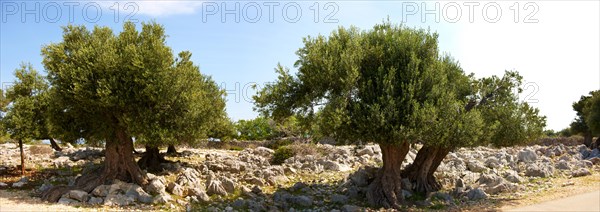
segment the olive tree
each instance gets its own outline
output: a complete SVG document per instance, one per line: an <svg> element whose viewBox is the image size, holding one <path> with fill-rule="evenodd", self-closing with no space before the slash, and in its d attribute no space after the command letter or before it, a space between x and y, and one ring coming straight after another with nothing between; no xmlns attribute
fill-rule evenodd
<svg viewBox="0 0 600 212"><path fill-rule="evenodd" d="M419 139L421 133L418 127L424 124L423 120L431 115L425 112L434 109L445 89L441 86L446 75L437 71L440 67L437 43L437 35L426 31L407 28L384 23L375 26L372 30L362 31L353 27L348 29L340 28L328 37L322 36L304 38L304 47L297 51L298 59L295 65L298 70L294 77L287 69L279 65L276 70L279 74L277 82L263 88L255 98L257 110L275 117L285 117L294 114L301 116L312 116L318 108L322 117L329 117L327 122L329 134L343 140L358 140L379 143L383 156L383 166L375 180L371 183L367 197L371 204L387 207L399 208L403 200L401 182L401 164L409 149L409 144Z"/></svg>
<svg viewBox="0 0 600 212"><path fill-rule="evenodd" d="M507 72L501 77L494 76L486 78L474 79L472 75L468 78L455 73L462 72L458 66L453 65L455 74L449 74L449 81L454 83L454 86L449 86L450 90L456 90L458 94L455 108L443 108L441 117L437 117L436 121L422 127L430 131L423 137L423 146L418 152L413 163L404 170L402 175L410 180L414 191L425 193L441 190L441 185L435 180L434 173L448 153L460 147L468 147L485 145L502 146L511 146L531 142L542 135L545 124L545 117L539 115L539 110L524 102L520 102L518 96L521 92L522 77L516 72ZM463 79L456 79L457 76Z"/></svg>
<svg viewBox="0 0 600 212"><path fill-rule="evenodd" d="M593 140L593 136L600 136L600 90L591 91L588 96L582 95L579 101L573 103L572 107L576 114L575 120L571 123L570 128L572 133L583 134L584 138L584 144L589 147L592 147Z"/></svg>
<svg viewBox="0 0 600 212"><path fill-rule="evenodd" d="M276 83L265 86L254 98L257 110L276 119L293 115L310 118L319 113L318 125L322 133L342 141L353 142L360 141L377 143L382 148L383 164L375 179L369 186L367 197L371 205L398 208L402 202L402 175L414 181L418 190L428 191L440 189L432 175L448 152L458 147L492 143L498 138L505 138L508 132L529 135L530 131L542 131L544 118L537 116L537 110L519 102L509 92L520 83L518 74L509 71L504 78L493 77L477 80L471 75L466 75L455 60L446 55L440 55L437 45L437 34L426 31L383 23L367 31L361 31L356 28L340 28L328 37L304 38L304 47L297 51L298 59L296 63L297 73L293 76L286 67L278 65L276 71L279 75ZM401 170L401 165L412 143L423 143L422 147L414 163L405 170ZM498 144L507 144L511 142L506 140ZM523 124L518 122L524 120L529 122ZM515 141L528 140L519 138ZM506 121L500 119L512 118ZM531 115L533 120L527 119Z"/></svg>
<svg viewBox="0 0 600 212"><path fill-rule="evenodd" d="M201 74L197 66L190 60L191 52L180 52L177 58L166 44L166 35L163 27L156 23L142 23L140 32L133 23L127 22L120 33L114 34L110 28L97 26L91 31L84 26L76 26L70 25L63 28L63 37L62 41L44 46L42 50L43 61L51 87L49 91L51 106L52 122L56 131L73 138L80 137L86 139L101 141L105 144L105 160L102 168L78 178L73 187L58 186L46 192L43 198L52 201L57 201L64 192L73 189L79 189L89 192L99 185L114 179L143 185L147 183L147 179L133 157L133 139L150 147L162 145L175 144L181 138L191 138L204 135L211 121L222 113L224 104L214 103L222 100L222 92L217 89L206 89L216 87L212 79Z"/></svg>
<svg viewBox="0 0 600 212"><path fill-rule="evenodd" d="M6 113L2 119L3 128L7 131L11 138L18 141L21 155L21 171L23 175L25 171L23 142L34 139L39 139L47 136L47 131L45 113L46 103L44 97L45 92L48 86L43 77L33 68L31 64L27 64L23 63L19 68L15 70L15 75L16 79L12 87L7 90L6 97L3 104Z"/></svg>

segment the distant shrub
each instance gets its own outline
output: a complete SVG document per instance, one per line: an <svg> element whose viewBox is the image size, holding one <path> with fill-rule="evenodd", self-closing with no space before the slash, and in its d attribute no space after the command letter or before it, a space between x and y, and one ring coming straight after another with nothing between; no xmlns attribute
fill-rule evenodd
<svg viewBox="0 0 600 212"><path fill-rule="evenodd" d="M548 137L539 139L536 143L535 141L534 144L545 145L564 144L562 145L573 146L583 144L584 139L583 137L578 135L573 135L575 136L565 137Z"/></svg>
<svg viewBox="0 0 600 212"><path fill-rule="evenodd" d="M314 144L295 144L287 146L293 150L295 155L300 156L312 155L316 156L320 156L325 155L325 150Z"/></svg>
<svg viewBox="0 0 600 212"><path fill-rule="evenodd" d="M271 160L271 163L275 165L279 165L281 164L287 159L295 156L295 150L288 146L282 146L275 150L275 151Z"/></svg>
<svg viewBox="0 0 600 212"><path fill-rule="evenodd" d="M249 120L240 120L235 123L235 129L238 134L238 138L242 140L266 140L271 139L275 137L275 132L274 127L270 121L270 120L264 117L259 117Z"/></svg>
<svg viewBox="0 0 600 212"><path fill-rule="evenodd" d="M281 147L293 144L294 141L290 139L275 139L277 140L272 140L267 142L265 146L268 148L273 149L277 149Z"/></svg>

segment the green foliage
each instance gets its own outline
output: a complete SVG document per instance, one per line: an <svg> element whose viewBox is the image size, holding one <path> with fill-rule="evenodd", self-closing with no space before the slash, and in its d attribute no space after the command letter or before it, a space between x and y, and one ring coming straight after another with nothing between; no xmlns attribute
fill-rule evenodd
<svg viewBox="0 0 600 212"><path fill-rule="evenodd" d="M570 131L572 130L568 127L567 127L556 133L559 136L566 137L570 137L574 134Z"/></svg>
<svg viewBox="0 0 600 212"><path fill-rule="evenodd" d="M355 28L340 28L328 37L304 38L304 46L297 51L298 59L294 65L299 71L294 75L281 65L277 65L276 71L279 75L276 83L264 87L255 97L256 109L264 115L278 120L294 115L314 122L313 131L317 137L332 137L342 142L352 142L361 141L392 144L406 141L453 147L479 145L492 142L497 145L511 145L532 140L540 134L545 124L545 118L538 115L538 110L518 101L517 95L512 91L520 86L522 78L515 72L508 72L501 78L495 76L476 80L472 75L466 75L457 62L448 55L438 55L437 34L426 31L383 23L363 32Z"/></svg>
<svg viewBox="0 0 600 212"><path fill-rule="evenodd" d="M15 70L15 75L16 79L12 87L7 90L5 99L3 96L2 103L3 109L6 113L2 119L2 126L12 139L28 141L32 139L40 139L49 138L48 133L46 119L47 104L46 93L48 86L43 77L33 68L31 64L27 64L23 63L19 68Z"/></svg>
<svg viewBox="0 0 600 212"><path fill-rule="evenodd" d="M554 132L556 131L549 129L551 130L545 130L543 131L543 135L547 137L556 137L560 135L560 132Z"/></svg>
<svg viewBox="0 0 600 212"><path fill-rule="evenodd" d="M51 102L51 120L53 124L53 132L69 139L85 138L87 140L105 141L114 140L117 133L124 133L129 137L135 137L137 142L155 146L194 140L199 137L205 137L213 123L225 117L223 92L211 78L201 74L198 67L191 60L191 53L185 51L180 53L175 57L170 47L165 44L166 35L162 26L155 23L142 23L140 32L132 22L126 22L120 34L114 34L110 28L97 26L91 31L84 26L68 26L63 28L63 38L61 42L49 44L42 49L43 63L48 73L48 79L52 86L50 90Z"/></svg>
<svg viewBox="0 0 600 212"><path fill-rule="evenodd" d="M572 134L585 134L600 135L600 89L595 91L591 91L588 96L582 96L578 102L573 103L573 108L577 116L573 122L571 123L570 128Z"/></svg>
<svg viewBox="0 0 600 212"><path fill-rule="evenodd" d="M231 140L231 139L236 137L237 136L234 123L227 117L224 117L219 120L213 123L212 128L209 130L208 137L215 138L219 138L223 141Z"/></svg>
<svg viewBox="0 0 600 212"><path fill-rule="evenodd" d="M516 72L507 71L502 78L495 76L480 79L478 84L479 96L483 97L478 104L484 118L484 132L486 133L484 137L485 141L491 143L496 146L509 146L531 142L538 138L542 135L546 120L545 116L539 116L539 109L531 107L527 102L519 102L518 95L523 91L520 87L522 83L522 77Z"/></svg>
<svg viewBox="0 0 600 212"><path fill-rule="evenodd" d="M274 149L278 149L280 147L289 145L293 144L293 140L289 139L273 139L275 140L271 140L265 145L267 148Z"/></svg>
<svg viewBox="0 0 600 212"><path fill-rule="evenodd" d="M599 136L600 134L600 90L597 90L590 93L591 97L587 105L587 110L585 111L587 115L585 119L586 123L587 124L594 135Z"/></svg>
<svg viewBox="0 0 600 212"><path fill-rule="evenodd" d="M238 138L242 140L266 140L274 138L276 136L272 121L264 117L259 117L249 120L240 120L235 123L235 128L238 133Z"/></svg>
<svg viewBox="0 0 600 212"><path fill-rule="evenodd" d="M295 156L295 152L291 147L287 146L282 146L275 150L275 151L271 160L271 164L278 165L282 164L285 160L294 156Z"/></svg>
<svg viewBox="0 0 600 212"><path fill-rule="evenodd" d="M293 77L287 69L278 64L276 70L279 75L277 83L267 86L254 97L258 111L278 119L294 114L304 117L312 117L319 106L322 115L321 124L328 126L319 128L327 131L322 133L343 140L356 140L373 141L379 143L394 143L418 139L417 122L422 119L420 111L431 107L430 97L438 96L441 89L436 86L445 75L436 72L439 67L438 59L437 36L426 31L407 28L384 23L377 25L370 31L361 31L353 27L346 29L341 27L327 38L323 36L304 38L304 47L296 51L299 58L295 65L299 71Z"/></svg>

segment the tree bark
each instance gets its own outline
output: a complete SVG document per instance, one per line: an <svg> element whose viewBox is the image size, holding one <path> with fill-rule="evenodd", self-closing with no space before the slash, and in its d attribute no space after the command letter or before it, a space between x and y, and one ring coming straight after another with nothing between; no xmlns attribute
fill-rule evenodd
<svg viewBox="0 0 600 212"><path fill-rule="evenodd" d="M161 164L162 163L166 163L171 161L166 160L163 155L161 155L158 147L154 147L146 145L146 151L140 159L139 161L138 159L138 164L140 168L148 170L150 172L158 172L162 171Z"/></svg>
<svg viewBox="0 0 600 212"><path fill-rule="evenodd" d="M42 199L51 202L57 202L62 195L68 191L77 189L85 191L89 193L98 186L107 183L111 183L115 178L124 182L131 182L142 186L148 183L146 177L135 161L133 155L133 142L130 136L122 129L117 129L114 134L113 138L107 141L105 147L105 159L103 167L101 168L85 174L77 178L74 186L57 186L47 191L42 195Z"/></svg>
<svg viewBox="0 0 600 212"><path fill-rule="evenodd" d="M62 151L62 149L56 142L53 138L49 138L51 146L55 151Z"/></svg>
<svg viewBox="0 0 600 212"><path fill-rule="evenodd" d="M413 186L412 189L413 191L425 194L432 192L437 191L441 189L441 184L439 184L435 178L434 174L437 169L447 154L450 152L451 148L447 148L431 146L423 146L418 152L416 157L412 164L405 169L403 173L403 177L408 178Z"/></svg>
<svg viewBox="0 0 600 212"><path fill-rule="evenodd" d="M384 144L380 144L383 158L383 167L380 168L374 181L369 186L367 193L367 199L372 206L390 208L400 209L401 205L404 201L402 193L401 176L401 165L409 149L409 142L404 142L401 144L392 145Z"/></svg>
<svg viewBox="0 0 600 212"><path fill-rule="evenodd" d="M591 133L585 133L584 136L584 145L589 148L591 148L592 143L593 139L593 137Z"/></svg>
<svg viewBox="0 0 600 212"><path fill-rule="evenodd" d="M20 156L21 158L21 173L23 177L25 174L25 165L24 156L23 143L22 139L19 139Z"/></svg>
<svg viewBox="0 0 600 212"><path fill-rule="evenodd" d="M169 145L167 150L167 154L177 154L177 151L174 145Z"/></svg>

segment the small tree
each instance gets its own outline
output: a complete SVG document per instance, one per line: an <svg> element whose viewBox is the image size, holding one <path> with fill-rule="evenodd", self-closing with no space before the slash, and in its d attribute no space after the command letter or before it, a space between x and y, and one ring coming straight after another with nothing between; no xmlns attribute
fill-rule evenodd
<svg viewBox="0 0 600 212"><path fill-rule="evenodd" d="M7 90L6 100L3 100L3 106L7 106L5 115L2 119L2 124L7 131L11 138L18 141L21 155L21 171L24 176L25 172L25 167L23 146L23 142L33 139L37 139L47 135L44 110L46 104L43 96L48 87L47 83L42 76L38 74L31 64L23 64L19 68L15 70L15 75L16 79L12 87Z"/></svg>
<svg viewBox="0 0 600 212"><path fill-rule="evenodd" d="M576 134L582 134L584 137L584 144L589 147L592 148L593 136L596 135L600 135L600 126L598 126L600 121L600 111L600 107L598 102L600 98L600 91L591 91L588 96L581 96L579 101L573 103L573 109L576 113L576 119L571 123L570 128L571 133Z"/></svg>
<svg viewBox="0 0 600 212"><path fill-rule="evenodd" d="M434 173L449 152L461 147L478 146L491 144L495 146L511 146L530 142L541 136L545 125L545 117L539 115L539 110L531 107L526 103L519 102L517 95L523 91L519 88L523 78L515 72L506 72L502 78L494 76L477 80L472 79L470 84L466 77L460 80L449 78L449 82L457 83L451 87L459 94L455 103L457 108L447 108L437 113L443 115L435 121L422 127L429 131L423 138L423 146L418 152L413 163L406 168L402 175L410 180L414 190L423 193L428 193L441 189L441 185L435 180ZM455 74L450 74L449 76L462 76ZM464 86L474 85L470 88Z"/></svg>
<svg viewBox="0 0 600 212"><path fill-rule="evenodd" d="M175 144L181 138L192 138L204 135L210 123L216 116L214 111L223 111L218 105L212 106L215 96L222 100L221 94L206 90L206 87L215 87L214 82L200 73L198 67L191 62L189 52L182 52L176 60L172 51L165 43L166 35L162 26L155 23L142 24L140 32L133 23L126 22L121 33L115 35L110 28L96 26L91 32L84 26L68 26L63 28L63 41L45 46L42 50L43 61L51 87L50 91L52 122L58 132L65 137L97 140L105 143L105 160L102 168L78 178L73 187L57 186L47 191L42 198L51 201L57 201L62 194L72 189L79 189L89 192L99 185L114 179L143 185L147 183L147 178L134 160L132 138L151 147L162 145Z"/></svg>

